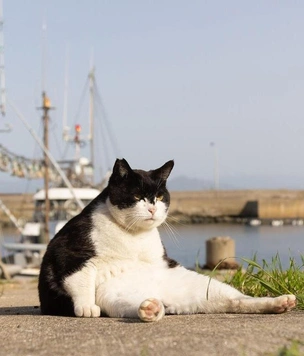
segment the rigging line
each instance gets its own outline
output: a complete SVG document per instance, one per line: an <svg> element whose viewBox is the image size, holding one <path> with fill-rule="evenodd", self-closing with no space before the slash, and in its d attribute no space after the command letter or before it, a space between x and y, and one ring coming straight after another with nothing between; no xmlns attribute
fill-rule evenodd
<svg viewBox="0 0 304 356"><path fill-rule="evenodd" d="M75 117L74 118L74 124L76 124L78 119L79 119L80 113L84 103L85 99L85 95L88 90L89 80L89 78L87 78L82 92L76 113Z"/></svg>
<svg viewBox="0 0 304 356"><path fill-rule="evenodd" d="M116 157L120 157L121 156L120 153L121 153L115 136L114 137L113 132L110 121L108 120L108 116L104 106L102 98L99 92L96 82L94 84L94 91L99 103L101 107L102 112L106 128L108 132L109 136L109 138L113 147L114 155L115 153Z"/></svg>
<svg viewBox="0 0 304 356"><path fill-rule="evenodd" d="M101 142L105 143L101 149L104 156L105 162L106 170L108 169L111 163L111 161L109 152L106 142L107 144L107 141L105 133L102 126L102 122L100 122L100 125L98 125L99 132L101 136ZM95 111L98 111L98 108L96 108L97 110ZM97 143L99 143L98 140ZM98 115L98 112L97 113Z"/></svg>
<svg viewBox="0 0 304 356"><path fill-rule="evenodd" d="M32 179L28 178L26 178L26 183L24 191L25 194L29 193L30 188L32 181Z"/></svg>
<svg viewBox="0 0 304 356"><path fill-rule="evenodd" d="M55 120L51 120L52 124L50 130L51 135L54 140L56 145L56 149L58 150L60 156L62 157L63 155L63 150L60 144L60 141L59 141L56 129L58 128L58 123L57 125L58 120L54 121ZM56 120L56 117L55 118Z"/></svg>
<svg viewBox="0 0 304 356"><path fill-rule="evenodd" d="M56 145L56 149L57 149L60 156L64 159L64 151L60 143L56 129L58 128L58 124L59 120L58 121L58 116L55 111L53 118L54 119L49 119L51 123L50 132L54 141Z"/></svg>
<svg viewBox="0 0 304 356"><path fill-rule="evenodd" d="M52 130L51 129L51 133L56 145L57 150L58 148L59 154L62 158L63 156L63 151L59 141L58 136L55 130L56 129Z"/></svg>
<svg viewBox="0 0 304 356"><path fill-rule="evenodd" d="M66 142L64 147L65 147L63 151L63 153L61 157L62 161L63 160L67 157L70 145L69 146L69 142Z"/></svg>

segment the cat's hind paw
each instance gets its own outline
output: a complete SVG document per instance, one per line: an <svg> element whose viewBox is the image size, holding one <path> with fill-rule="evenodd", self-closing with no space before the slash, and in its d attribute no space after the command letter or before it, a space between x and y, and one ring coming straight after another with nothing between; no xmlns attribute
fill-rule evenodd
<svg viewBox="0 0 304 356"><path fill-rule="evenodd" d="M289 311L295 307L296 305L296 297L293 295L284 295L274 298L273 312L276 313L283 313Z"/></svg>
<svg viewBox="0 0 304 356"><path fill-rule="evenodd" d="M138 315L141 320L147 322L158 321L164 317L165 313L165 309L163 303L157 299L153 298L149 298L142 302L138 310Z"/></svg>
<svg viewBox="0 0 304 356"><path fill-rule="evenodd" d="M100 317L101 311L99 306L95 305L75 305L74 310L75 315L78 317Z"/></svg>

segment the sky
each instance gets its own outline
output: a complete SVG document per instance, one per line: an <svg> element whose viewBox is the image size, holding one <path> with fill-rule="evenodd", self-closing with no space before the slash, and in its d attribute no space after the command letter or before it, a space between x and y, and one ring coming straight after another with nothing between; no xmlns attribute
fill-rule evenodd
<svg viewBox="0 0 304 356"><path fill-rule="evenodd" d="M102 164L110 168L117 156L126 158L132 168L154 169L171 159L176 160L171 179L183 176L213 184L217 170L219 188L275 188L304 189L304 168L303 162L304 138L304 1L299 1L185 0L51 0L3 0L4 16L4 51L7 100L19 109L35 131L41 136L41 113L37 109L41 104L41 90L45 90L56 110L51 110L51 151L58 160L65 150L61 146L65 77L68 76L68 121L72 127L76 119L83 119L87 114L84 108L78 110L91 63L95 66L96 81L108 124L115 138L116 147L106 163L100 137L97 139L96 166ZM13 152L28 157L39 156L40 150L11 107L7 107L7 117L0 119L0 128L9 122L13 128L12 132L0 134L0 143ZM12 178L6 173L0 173L0 192L17 191L24 185L19 178ZM88 130L86 120L83 126L83 135ZM36 183L30 183L31 189L36 189Z"/></svg>

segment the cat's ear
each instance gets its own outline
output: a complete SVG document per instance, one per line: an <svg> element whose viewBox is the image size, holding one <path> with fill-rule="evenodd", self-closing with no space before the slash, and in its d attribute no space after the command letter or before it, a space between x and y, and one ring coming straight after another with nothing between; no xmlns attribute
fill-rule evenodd
<svg viewBox="0 0 304 356"><path fill-rule="evenodd" d="M155 180L160 179L166 181L169 176L174 165L174 161L173 160L169 160L171 161L166 162L163 166L157 169L152 171L152 176Z"/></svg>
<svg viewBox="0 0 304 356"><path fill-rule="evenodd" d="M129 175L132 170L128 163L125 159L116 159L116 161L113 168L113 172L112 174L117 177L124 178L125 178Z"/></svg>

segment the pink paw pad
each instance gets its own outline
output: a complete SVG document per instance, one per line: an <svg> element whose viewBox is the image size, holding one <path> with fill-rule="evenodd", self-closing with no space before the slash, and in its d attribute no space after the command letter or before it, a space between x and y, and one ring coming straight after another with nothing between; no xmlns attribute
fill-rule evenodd
<svg viewBox="0 0 304 356"><path fill-rule="evenodd" d="M165 314L165 310L163 305L162 302L157 299L153 298L149 298L142 302L138 310L138 315L141 320L144 321L148 322L153 321L157 321L161 319L164 315Z"/></svg>
<svg viewBox="0 0 304 356"><path fill-rule="evenodd" d="M285 295L276 298L276 304L274 307L274 312L277 313L283 313L288 311L292 309L296 306L296 297L293 295Z"/></svg>

